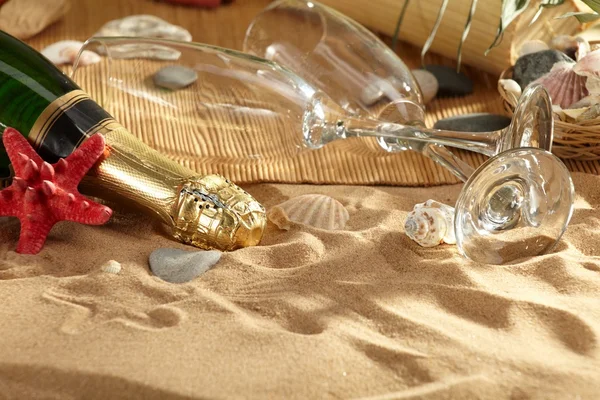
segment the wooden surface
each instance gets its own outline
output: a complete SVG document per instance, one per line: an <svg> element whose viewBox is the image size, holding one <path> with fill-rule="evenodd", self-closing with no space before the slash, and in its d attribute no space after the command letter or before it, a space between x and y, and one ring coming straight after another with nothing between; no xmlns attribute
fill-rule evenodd
<svg viewBox="0 0 600 400"><path fill-rule="evenodd" d="M331 145L321 150L305 153L300 157L271 160L267 163L245 163L236 158L231 162L210 163L201 152L195 154L171 136L168 123L162 120L163 115L155 115L155 123L136 126L126 126L136 135L149 144L201 173L221 173L240 183L266 181L302 183L379 184L414 186L425 186L459 182L450 173L419 154L408 152L393 154L365 150L377 148L375 142L361 139L353 143L335 146ZM152 14L184 27L191 32L194 41L241 50L244 33L252 18L268 4L269 0L238 0L232 4L214 10L202 10L146 0L76 0L65 18L36 37L28 41L32 46L39 49L58 40L71 39L84 41L95 33L106 21L134 14ZM461 98L437 99L428 106L427 123L430 127L436 119L454 115L477 112L503 113L501 99L496 90L496 77L470 68L463 68L464 72L476 82L475 91L472 95ZM400 45L397 52L410 68L419 68L419 49L409 45ZM598 162L585 162L566 161L571 170L598 173L600 166ZM460 154L470 165L477 165L486 160L484 156L465 152ZM427 63L454 65L453 61L432 54L427 56ZM85 89L99 85L90 74L82 81L77 82ZM132 104L127 107L135 108L137 104Z"/></svg>

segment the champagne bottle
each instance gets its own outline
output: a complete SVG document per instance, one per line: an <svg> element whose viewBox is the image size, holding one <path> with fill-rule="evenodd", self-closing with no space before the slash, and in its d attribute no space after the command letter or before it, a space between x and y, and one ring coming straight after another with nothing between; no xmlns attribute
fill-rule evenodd
<svg viewBox="0 0 600 400"><path fill-rule="evenodd" d="M0 30L0 131L10 126L20 131L34 146L44 160L53 163L71 153L87 138L96 133L103 133L107 144L105 155L90 172L82 186L82 191L100 198L130 202L144 209L160 219L172 229L173 236L185 243L200 247L227 250L259 244L266 222L265 210L252 196L220 175L200 176L147 146L131 134L47 59L29 46ZM10 183L10 165L5 150L0 146L0 183L4 186Z"/></svg>

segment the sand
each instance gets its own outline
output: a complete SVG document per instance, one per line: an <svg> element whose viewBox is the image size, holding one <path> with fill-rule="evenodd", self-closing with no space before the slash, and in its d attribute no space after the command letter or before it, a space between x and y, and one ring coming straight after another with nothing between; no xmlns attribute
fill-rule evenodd
<svg viewBox="0 0 600 400"><path fill-rule="evenodd" d="M188 284L171 284L151 275L147 256L158 247L188 248L170 240L145 217L120 209L109 224L99 228L64 222L55 227L44 249L37 257L15 254L18 221L0 218L0 398L170 399L259 398L295 399L326 398L399 399L413 398L552 399L597 399L600 394L600 228L600 177L575 173L577 207L570 228L555 252L508 266L488 266L466 261L449 245L426 249L414 244L403 234L403 220L413 204L430 198L453 203L461 186L428 188L286 185L263 184L245 187L268 207L300 194L315 193L330 194L347 206L351 216L346 231L330 232L297 225L284 232L270 224L261 245L225 254L215 267ZM122 271L116 275L100 271L103 264L112 259L122 263Z"/></svg>

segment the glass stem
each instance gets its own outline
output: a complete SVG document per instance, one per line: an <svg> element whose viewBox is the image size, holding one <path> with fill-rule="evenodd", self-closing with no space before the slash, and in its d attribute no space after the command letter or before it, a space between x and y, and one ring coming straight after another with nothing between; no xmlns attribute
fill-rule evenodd
<svg viewBox="0 0 600 400"><path fill-rule="evenodd" d="M497 154L498 150L501 146L504 130L485 132L464 132L422 128L418 126L411 126L385 122L369 119L350 118L343 121L338 121L338 131L340 136L347 137L371 137L388 138L428 143L447 146L477 152L489 156Z"/></svg>
<svg viewBox="0 0 600 400"><path fill-rule="evenodd" d="M465 183L475 170L474 168L457 157L445 147L437 144L427 144L423 149L422 154L428 157L437 163L446 168L454 175Z"/></svg>

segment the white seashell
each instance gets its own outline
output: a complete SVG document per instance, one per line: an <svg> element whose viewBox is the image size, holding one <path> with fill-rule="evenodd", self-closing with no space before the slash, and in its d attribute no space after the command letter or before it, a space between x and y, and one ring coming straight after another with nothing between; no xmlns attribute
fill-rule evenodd
<svg viewBox="0 0 600 400"><path fill-rule="evenodd" d="M68 64L73 65L77 56L83 45L83 42L70 40L65 40L54 43L44 48L40 53L50 60L53 64L58 65ZM82 54L79 60L79 65L82 66L88 65L100 62L101 58L97 53L85 50Z"/></svg>
<svg viewBox="0 0 600 400"><path fill-rule="evenodd" d="M439 88L439 84L435 76L430 72L426 70L422 69L417 69L411 71L417 82L421 90L423 96L423 100L425 104L429 103L437 94Z"/></svg>
<svg viewBox="0 0 600 400"><path fill-rule="evenodd" d="M586 84L587 77L575 73L573 64L568 62L558 62L552 67L551 71L538 79L533 83L541 83L548 91L552 100L552 104L556 105L560 105L563 109L580 100L589 94Z"/></svg>
<svg viewBox="0 0 600 400"><path fill-rule="evenodd" d="M151 15L135 15L120 19L110 21L100 28L100 30L93 36L121 36L157 38L189 42L193 39L190 32L183 28ZM111 56L114 58L151 58L165 60L177 60L181 54L179 51L164 46L144 44L131 44L111 47Z"/></svg>
<svg viewBox="0 0 600 400"><path fill-rule="evenodd" d="M515 81L511 79L502 79L498 81L502 87L509 97L511 97L511 104L516 105L521 95L522 90L519 84Z"/></svg>
<svg viewBox="0 0 600 400"><path fill-rule="evenodd" d="M349 218L349 214L346 208L338 201L328 196L315 194L309 194L292 198L283 203L272 208L267 214L268 219L280 228L284 230L289 230L292 223L298 223L308 225L316 228L328 230L340 230L344 228Z"/></svg>
<svg viewBox="0 0 600 400"><path fill-rule="evenodd" d="M105 264L101 267L102 271L108 273L114 274L118 274L121 270L121 264L114 260L110 260Z"/></svg>
<svg viewBox="0 0 600 400"><path fill-rule="evenodd" d="M590 94L600 94L600 50L596 50L589 53L578 61L573 68L574 72L581 76L587 77L586 87Z"/></svg>
<svg viewBox="0 0 600 400"><path fill-rule="evenodd" d="M433 247L442 243L455 244L456 240L454 230L454 208L434 200L428 200L427 202L416 204L411 212L409 213L405 222L405 232L409 237L423 247Z"/></svg>
<svg viewBox="0 0 600 400"><path fill-rule="evenodd" d="M521 57L525 55L549 49L549 46L544 42L540 40L531 40L524 43L519 50L519 54L518 52L519 57Z"/></svg>

